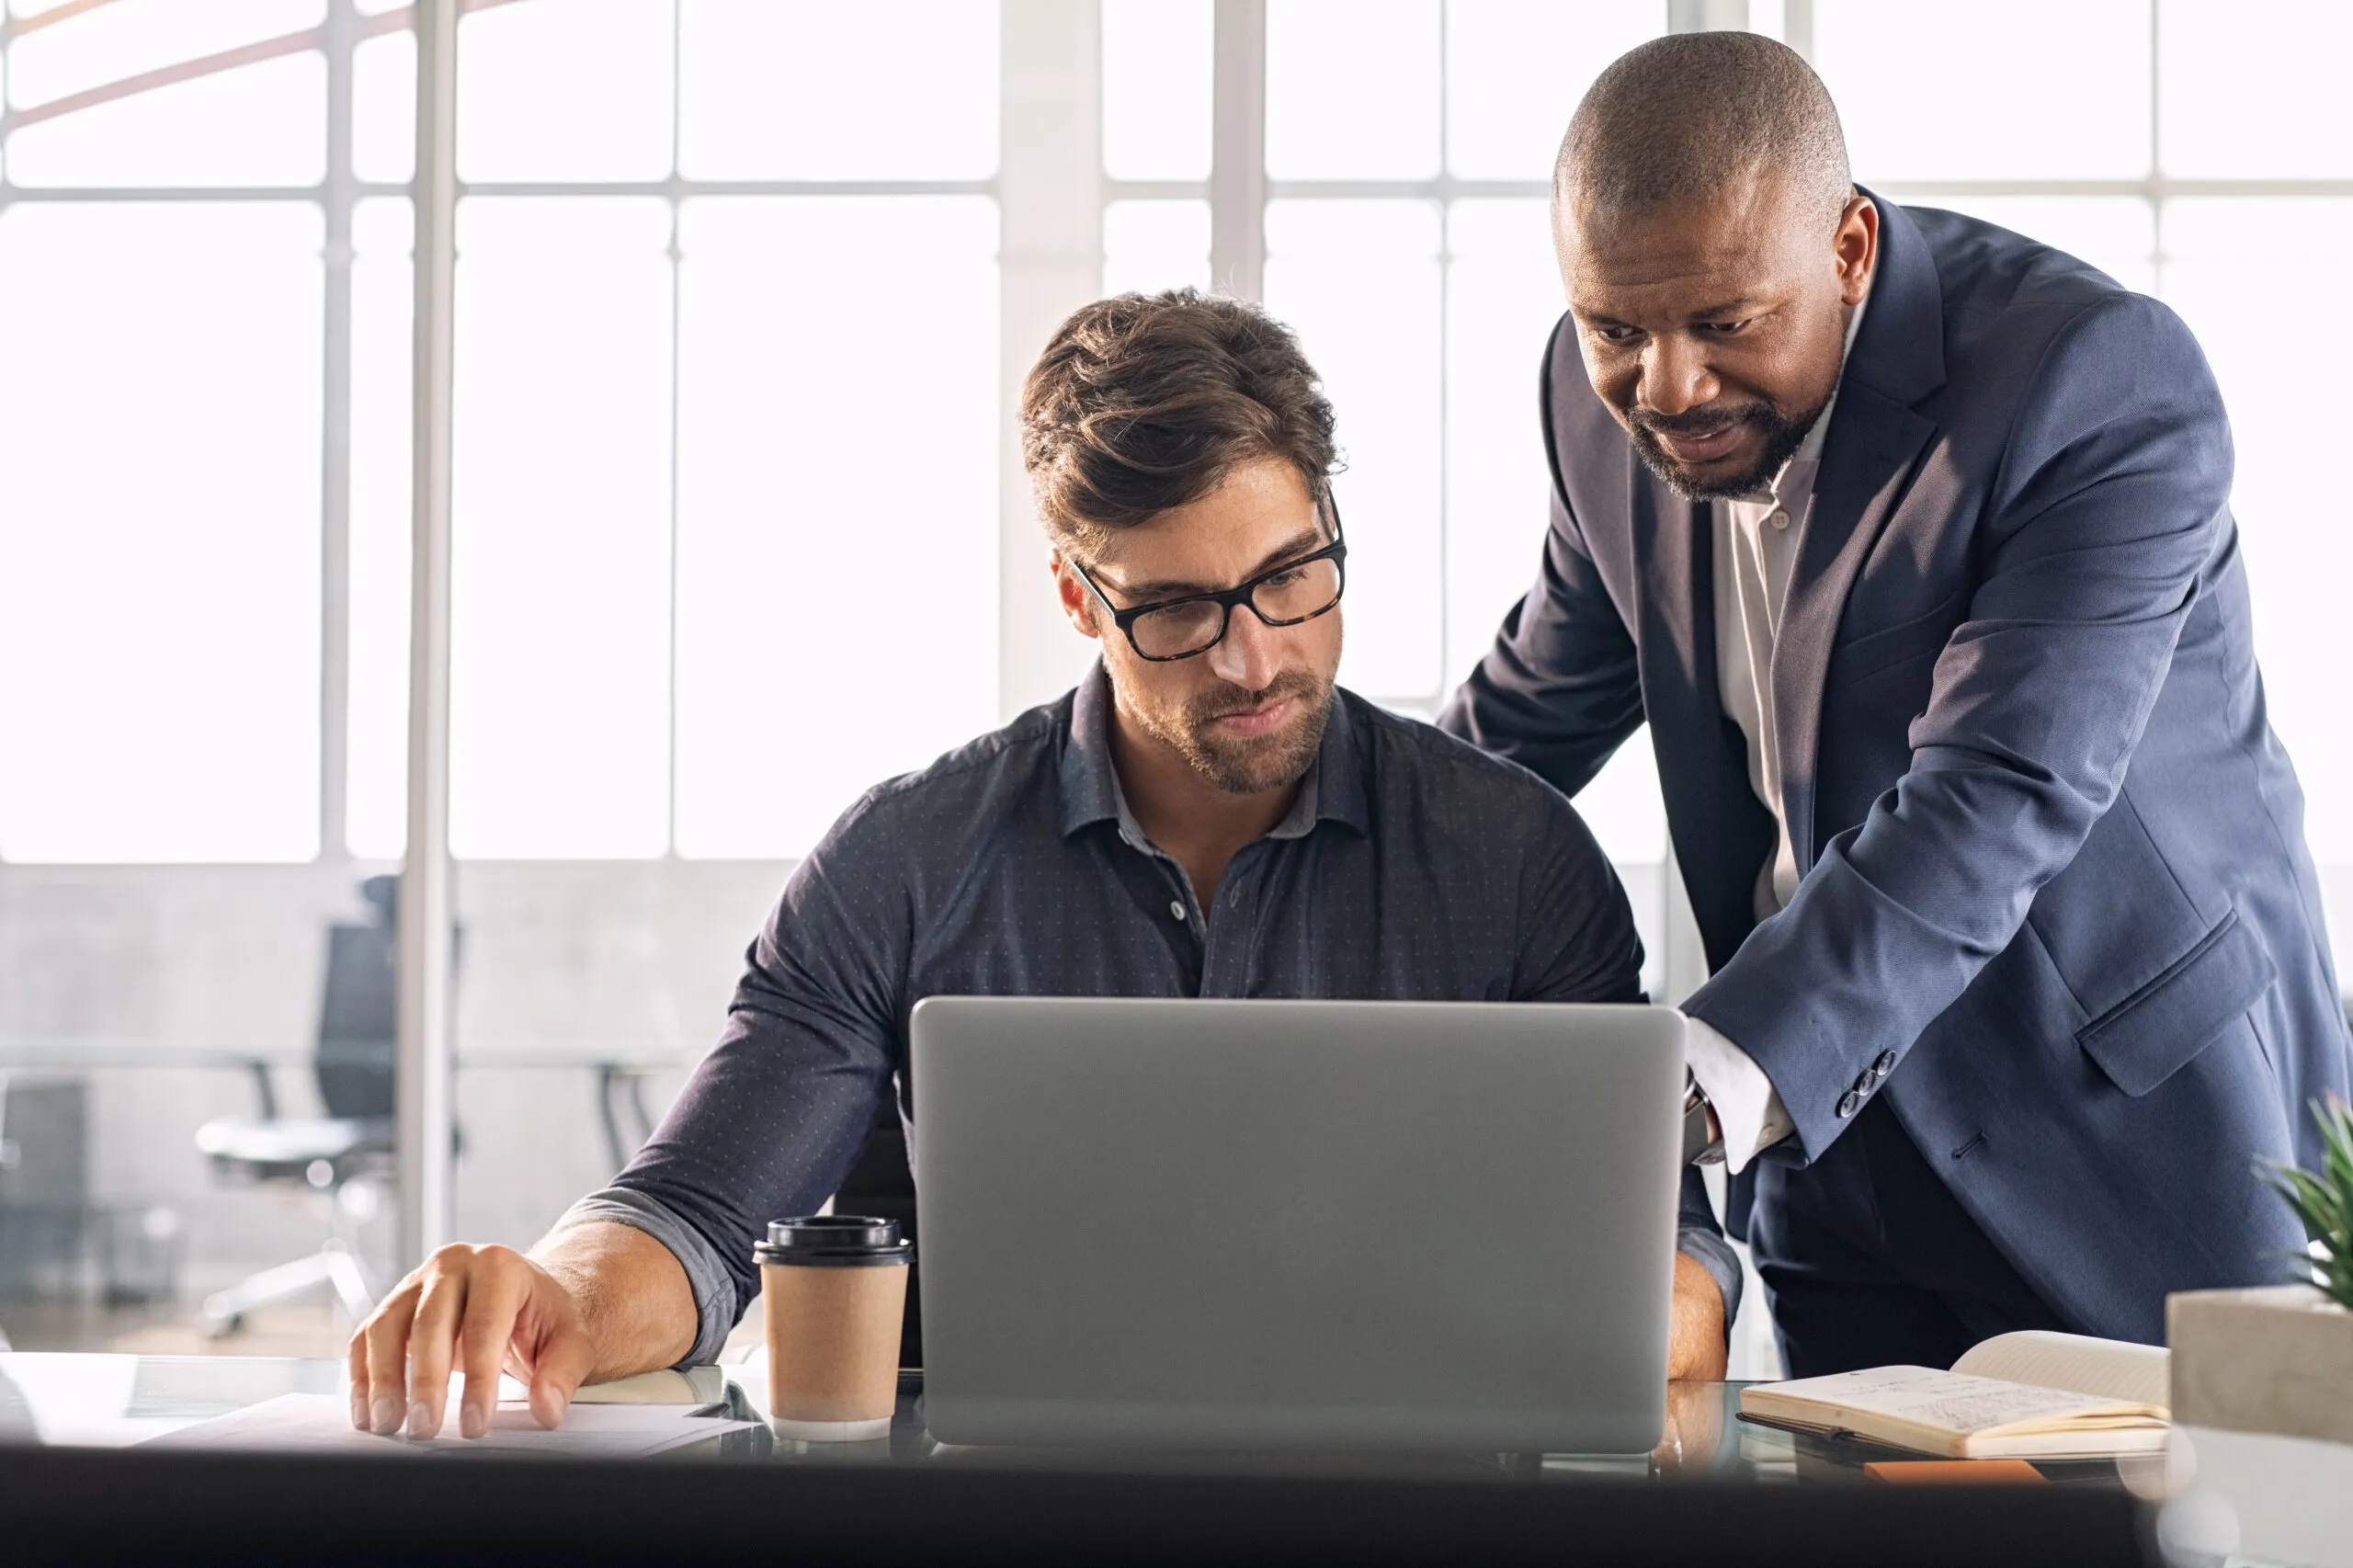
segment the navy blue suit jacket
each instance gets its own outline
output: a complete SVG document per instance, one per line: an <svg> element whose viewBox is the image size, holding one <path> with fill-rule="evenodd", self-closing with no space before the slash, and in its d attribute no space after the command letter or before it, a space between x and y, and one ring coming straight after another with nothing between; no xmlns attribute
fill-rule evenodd
<svg viewBox="0 0 2353 1568"><path fill-rule="evenodd" d="M1568 319L1553 333L1541 381L1553 514L1540 577L1441 722L1574 794L1638 726L1649 722L1674 843L1713 973L1685 1006L1746 1051L1775 1083L1797 1131L1765 1157L1805 1164L1845 1130L1882 1051L1899 1060L1882 1092L1923 1154L2051 1307L2086 1332L2157 1342L2167 1290L2279 1279L2301 1233L2257 1178L2257 1158L2315 1155L2308 1100L2348 1088L2348 1048L2293 770L2268 725L2233 515L2231 433L2215 382L2188 329L2166 308L2066 256L1983 222L1882 201L1879 273L1837 398L1771 669L1786 811L1802 881L1788 909L1758 925L1752 892L1774 838L1718 692L1710 514L1650 475L1588 382Z"/></svg>

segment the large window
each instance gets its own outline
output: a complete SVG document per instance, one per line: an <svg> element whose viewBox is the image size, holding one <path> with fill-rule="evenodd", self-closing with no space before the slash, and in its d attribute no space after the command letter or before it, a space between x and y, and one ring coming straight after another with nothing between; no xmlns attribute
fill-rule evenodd
<svg viewBox="0 0 2353 1568"><path fill-rule="evenodd" d="M995 575L995 7L950 3L859 8L710 0L534 0L467 16L460 30L459 247L453 587L452 847L463 858L763 857L799 854L865 783L926 760L993 720L995 596L972 590ZM352 827L356 849L397 853L400 796L393 787ZM399 668L398 636L354 659ZM387 750L399 743L396 708L373 714ZM404 589L377 578L389 628ZM942 642L963 651L946 669L926 667Z"/></svg>
<svg viewBox="0 0 2353 1568"><path fill-rule="evenodd" d="M472 0L460 32L452 842L468 858L793 856L861 789L1005 718L998 665L1035 561L998 556L1018 534L1007 465L999 256L1033 256L1037 237L1000 233L1001 6L974 0ZM251 861L398 856L404 821L413 36L397 0L11 0L0 30L0 859ZM1338 406L1355 557L1345 680L1381 701L1427 713L1463 676L1534 571L1545 515L1532 384L1560 297L1544 213L1550 155L1593 72L1643 38L1744 7L1631 0L1101 0L1097 77L1067 87L1101 102L1100 181L1069 198L1098 219L1104 287L1247 284L1300 330ZM2346 503L2302 493L2302 339L2251 301L2322 298L2353 261L2353 140L2337 133L2328 66L2353 40L2353 16L2328 0L2225 7L2169 0L1876 5L1861 0L1755 0L1745 18L1810 52L1841 105L1860 177L1894 199L1959 206L2071 249L2182 310L2221 373L2239 438L2238 499L2274 715L2307 783L2314 851L2353 863L2353 740L2333 718L2343 640L2332 598L2353 560ZM1658 861L1665 843L1647 745L1632 744L1580 802L1621 862Z"/></svg>
<svg viewBox="0 0 2353 1568"><path fill-rule="evenodd" d="M308 859L319 846L322 350L325 223L319 201L289 198L320 180L327 138L320 0L190 6L134 0L102 7L45 7L17 0L0 35L6 94L0 156L0 858L57 860ZM307 26L299 50L249 46Z"/></svg>
<svg viewBox="0 0 2353 1568"><path fill-rule="evenodd" d="M865 784L923 761L995 721L997 7L961 0L851 7L752 0L474 0L460 26L452 747L452 846L468 858L797 855ZM20 860L270 860L398 857L404 839L414 45L409 11L386 0L16 0L0 32L0 858Z"/></svg>

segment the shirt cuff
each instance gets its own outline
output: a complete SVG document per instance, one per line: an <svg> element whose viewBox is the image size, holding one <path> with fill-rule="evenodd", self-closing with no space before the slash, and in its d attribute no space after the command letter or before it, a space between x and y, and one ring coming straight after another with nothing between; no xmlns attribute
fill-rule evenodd
<svg viewBox="0 0 2353 1568"><path fill-rule="evenodd" d="M675 1255L687 1275L698 1312L698 1334L691 1347L676 1365L680 1369L714 1362L740 1314L733 1280L717 1251L701 1233L662 1202L641 1190L609 1187L576 1201L551 1227L551 1235L582 1223L602 1221L623 1224L653 1237Z"/></svg>
<svg viewBox="0 0 2353 1568"><path fill-rule="evenodd" d="M1790 1135L1795 1127L1770 1079L1745 1052L1711 1026L1695 1017L1686 1017L1686 1048L1689 1070L1714 1110L1722 1139L1728 1173L1738 1174L1761 1152Z"/></svg>
<svg viewBox="0 0 2353 1568"><path fill-rule="evenodd" d="M1676 1251L1689 1256L1705 1268L1716 1284L1722 1300L1723 1330L1727 1345L1742 1301L1744 1278L1739 1259L1729 1243L1720 1233L1691 1226L1677 1231Z"/></svg>

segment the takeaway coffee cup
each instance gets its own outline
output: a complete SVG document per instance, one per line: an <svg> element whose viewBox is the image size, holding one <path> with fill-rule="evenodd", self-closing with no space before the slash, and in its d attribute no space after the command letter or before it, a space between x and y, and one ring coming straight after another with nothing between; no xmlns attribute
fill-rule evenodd
<svg viewBox="0 0 2353 1568"><path fill-rule="evenodd" d="M903 1239L896 1221L846 1215L793 1217L770 1222L767 1239L753 1249L761 1271L768 1354L771 1426L779 1437L810 1441L860 1441L887 1437L895 1404L899 1350L912 1244Z"/></svg>

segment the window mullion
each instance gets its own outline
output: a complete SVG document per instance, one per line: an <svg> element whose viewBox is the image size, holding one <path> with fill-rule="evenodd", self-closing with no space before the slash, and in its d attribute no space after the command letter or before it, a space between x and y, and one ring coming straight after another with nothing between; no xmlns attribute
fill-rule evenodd
<svg viewBox="0 0 2353 1568"><path fill-rule="evenodd" d="M347 858L349 726L351 425L352 392L352 217L357 196L353 163L353 60L357 33L352 0L330 0L323 38L327 80L326 166L322 196L324 220L321 488L319 715L319 839L317 858L333 864Z"/></svg>
<svg viewBox="0 0 2353 1568"><path fill-rule="evenodd" d="M682 129L684 23L682 6L672 11L671 157L667 187L669 234L665 252L671 291L669 320L668 543L667 556L666 721L665 858L678 857L679 790L680 436L682 292L683 278L680 225L682 174L680 165Z"/></svg>
<svg viewBox="0 0 2353 1568"><path fill-rule="evenodd" d="M1044 587L1041 566L1046 548L1019 454L1019 393L1033 358L1067 314L1099 296L1103 280L1103 203L1100 25L1097 0L1004 0L1001 12L1000 166L995 188L999 206L999 494L997 650L999 713L1004 720L1062 693L1083 669L1084 644L1076 642Z"/></svg>
<svg viewBox="0 0 2353 1568"><path fill-rule="evenodd" d="M458 0L420 0L416 7L417 70L412 402L412 529L406 850L398 903L397 1053L399 1181L396 1267L413 1267L449 1237L453 1218L454 869L449 852L451 391L454 339Z"/></svg>
<svg viewBox="0 0 2353 1568"><path fill-rule="evenodd" d="M1255 301L1263 299L1265 211L1267 191L1265 149L1266 99L1266 0L1215 0L1214 19L1211 201L1212 287L1233 297Z"/></svg>

